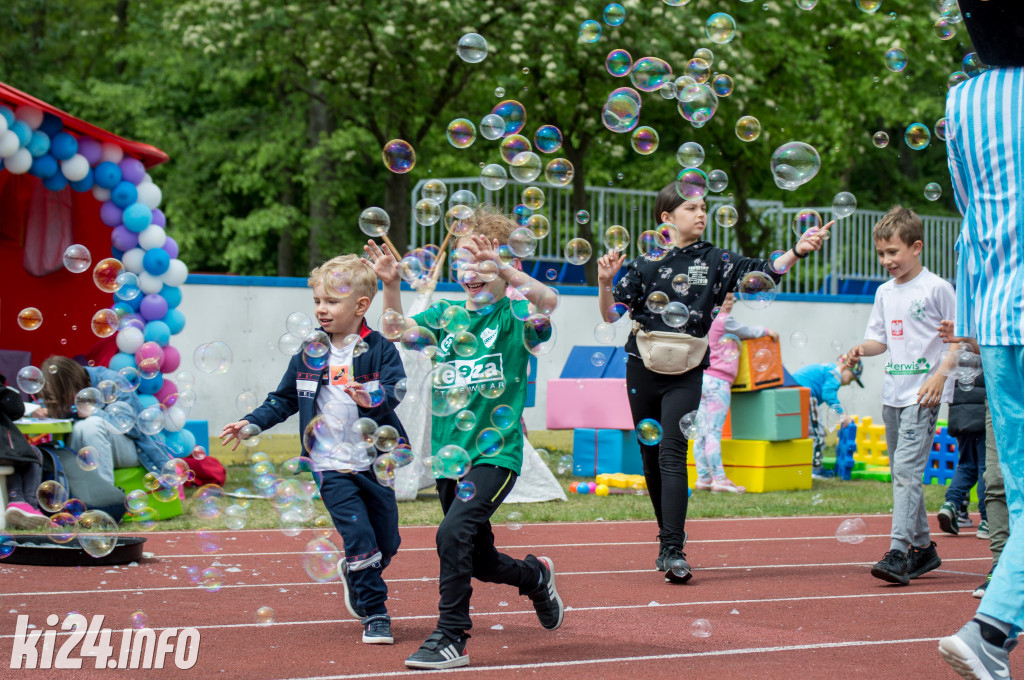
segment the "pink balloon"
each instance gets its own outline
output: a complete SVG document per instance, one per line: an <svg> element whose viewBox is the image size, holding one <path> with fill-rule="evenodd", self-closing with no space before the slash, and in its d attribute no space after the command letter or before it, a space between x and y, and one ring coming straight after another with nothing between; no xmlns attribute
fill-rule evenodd
<svg viewBox="0 0 1024 680"><path fill-rule="evenodd" d="M178 392L177 388L172 381L165 379L160 389L154 395L157 400L162 404L163 404L165 400ZM168 406L171 404L165 404Z"/></svg>
<svg viewBox="0 0 1024 680"><path fill-rule="evenodd" d="M165 359L165 354L159 344L153 341L149 341L142 344L136 352L135 357L136 364L141 372L148 374L159 373Z"/></svg>
<svg viewBox="0 0 1024 680"><path fill-rule="evenodd" d="M161 369L164 373L173 373L179 368L181 360L179 351L171 345L163 346L164 360ZM167 382L165 379L165 385Z"/></svg>

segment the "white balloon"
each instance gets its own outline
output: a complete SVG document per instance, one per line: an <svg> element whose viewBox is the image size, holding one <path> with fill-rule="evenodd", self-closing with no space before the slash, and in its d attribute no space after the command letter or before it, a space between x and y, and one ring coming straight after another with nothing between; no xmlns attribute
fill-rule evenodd
<svg viewBox="0 0 1024 680"><path fill-rule="evenodd" d="M105 202L109 200L111 196L111 190L101 187L97 185L93 185L92 192L97 201L101 202Z"/></svg>
<svg viewBox="0 0 1024 680"><path fill-rule="evenodd" d="M161 278L144 271L138 274L139 287L143 294L158 294L163 287L163 282Z"/></svg>
<svg viewBox="0 0 1024 680"><path fill-rule="evenodd" d="M167 409L164 414L165 423L164 428L166 431L177 432L184 428L188 417L188 412L180 406L174 405Z"/></svg>
<svg viewBox="0 0 1024 680"><path fill-rule="evenodd" d="M166 233L162 227L156 225L152 225L143 230L139 235L139 244L143 249L148 250L162 247L166 241Z"/></svg>
<svg viewBox="0 0 1024 680"><path fill-rule="evenodd" d="M162 200L162 193L158 186L151 182L142 182L137 187L138 196L137 201L154 210L158 208Z"/></svg>
<svg viewBox="0 0 1024 680"><path fill-rule="evenodd" d="M33 158L27 148L19 148L17 152L5 160L4 167L12 174L24 174L30 170Z"/></svg>
<svg viewBox="0 0 1024 680"><path fill-rule="evenodd" d="M80 181L86 178L89 172L89 165L88 160L82 155L77 153L70 158L61 162L61 173L71 182L75 182Z"/></svg>
<svg viewBox="0 0 1024 680"><path fill-rule="evenodd" d="M176 258L170 259L170 265L167 271L162 278L163 282L170 286L176 287L184 284L188 275L188 269L184 262Z"/></svg>
<svg viewBox="0 0 1024 680"><path fill-rule="evenodd" d="M8 130L8 124L6 118L0 114L0 134Z"/></svg>
<svg viewBox="0 0 1024 680"><path fill-rule="evenodd" d="M142 345L145 341L143 332L134 326L129 326L117 333L116 339L116 343L120 351L125 353L134 354Z"/></svg>
<svg viewBox="0 0 1024 680"><path fill-rule="evenodd" d="M13 131L7 130L0 134L0 158L7 158L15 154L20 147L20 141L17 135Z"/></svg>
<svg viewBox="0 0 1024 680"><path fill-rule="evenodd" d="M122 256L122 261L126 269L132 273L139 274L144 271L143 260L145 252L142 248L132 248Z"/></svg>
<svg viewBox="0 0 1024 680"><path fill-rule="evenodd" d="M109 142L104 142L101 146L101 162L109 161L114 163L118 163L123 159L124 153L120 146Z"/></svg>
<svg viewBox="0 0 1024 680"><path fill-rule="evenodd" d="M32 105L24 104L17 107L14 112L15 118L28 124L31 129L35 130L39 128L43 121L44 115L42 110Z"/></svg>

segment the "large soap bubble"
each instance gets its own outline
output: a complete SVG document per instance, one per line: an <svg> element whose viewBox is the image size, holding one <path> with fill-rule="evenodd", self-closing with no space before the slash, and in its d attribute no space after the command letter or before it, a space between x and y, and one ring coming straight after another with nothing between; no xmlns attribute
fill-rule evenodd
<svg viewBox="0 0 1024 680"><path fill-rule="evenodd" d="M771 170L777 185L782 189L793 190L814 178L820 169L820 156L814 147L803 142L789 142L777 148L771 157Z"/></svg>

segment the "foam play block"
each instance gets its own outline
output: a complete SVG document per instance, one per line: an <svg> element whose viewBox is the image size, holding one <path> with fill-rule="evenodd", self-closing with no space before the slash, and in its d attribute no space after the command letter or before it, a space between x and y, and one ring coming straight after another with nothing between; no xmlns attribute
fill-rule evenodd
<svg viewBox="0 0 1024 680"><path fill-rule="evenodd" d="M800 403L801 431L800 438L806 438L810 436L809 425L810 421L809 417L810 413L810 401L811 393L810 388L799 386L795 386L800 392Z"/></svg>
<svg viewBox="0 0 1024 680"><path fill-rule="evenodd" d="M740 440L761 440L776 441L801 438L804 434L801 407L801 394L798 388L776 388L733 394L730 409L732 419L731 428L732 439Z"/></svg>
<svg viewBox="0 0 1024 680"><path fill-rule="evenodd" d="M632 429L627 431L610 429L578 428L574 430L573 445L573 476L594 477L599 474L609 473L642 474L642 465L639 445Z"/></svg>
<svg viewBox="0 0 1024 680"><path fill-rule="evenodd" d="M622 379L550 379L547 383L546 414L546 429L602 428L633 431L633 424L627 394L626 381Z"/></svg>
<svg viewBox="0 0 1024 680"><path fill-rule="evenodd" d="M748 392L782 385L784 380L780 346L778 341L768 336L752 339L742 341L741 352L738 362L738 372L732 388L732 392ZM765 350L772 356L765 366L758 366L759 371L753 366L754 358L760 350Z"/></svg>
<svg viewBox="0 0 1024 680"><path fill-rule="evenodd" d="M146 468L140 467L118 469L114 470L114 483L126 493L138 489L146 491L142 481L147 472ZM169 501L164 502L155 497L152 492L147 491L149 498L148 506L155 511L158 519L167 519L183 515L183 493L179 487L178 495ZM132 521L131 517L126 515L123 521Z"/></svg>
<svg viewBox="0 0 1024 680"><path fill-rule="evenodd" d="M610 355L604 371L601 377L606 378L626 379L626 361L628 356L625 351L624 347L618 345Z"/></svg>
<svg viewBox="0 0 1024 680"><path fill-rule="evenodd" d="M813 440L805 438L785 441L746 440L736 439L722 441L723 468L727 476L735 483L746 487L747 491L757 493L769 491L810 489L813 453ZM693 489L697 477L691 442L688 447L688 482Z"/></svg>
<svg viewBox="0 0 1024 680"><path fill-rule="evenodd" d="M595 480L597 484L604 484L610 487L623 489L642 490L646 490L646 480L642 474L608 473L597 474Z"/></svg>
<svg viewBox="0 0 1024 680"><path fill-rule="evenodd" d="M572 378L601 378L604 373L607 359L613 352L613 348L605 346L587 346L575 345L570 351L559 377L563 379ZM593 361L593 356L598 353L602 354L605 358L604 362L597 364Z"/></svg>
<svg viewBox="0 0 1024 680"><path fill-rule="evenodd" d="M187 420L184 428L193 434L197 445L202 446L208 453L210 449L209 442L209 425L207 420Z"/></svg>
<svg viewBox="0 0 1024 680"><path fill-rule="evenodd" d="M854 470L851 474L851 478L855 480L859 480L863 479L890 482L892 481L890 468L886 466L867 466L862 470Z"/></svg>

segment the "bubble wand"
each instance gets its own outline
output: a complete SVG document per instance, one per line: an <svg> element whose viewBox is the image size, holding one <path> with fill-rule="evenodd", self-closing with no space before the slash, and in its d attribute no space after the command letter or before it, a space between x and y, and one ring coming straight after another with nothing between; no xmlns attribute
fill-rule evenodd
<svg viewBox="0 0 1024 680"><path fill-rule="evenodd" d="M440 245L438 256L430 272L428 280L431 292L435 289L447 255L447 248L452 235L450 231Z"/></svg>

